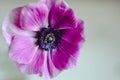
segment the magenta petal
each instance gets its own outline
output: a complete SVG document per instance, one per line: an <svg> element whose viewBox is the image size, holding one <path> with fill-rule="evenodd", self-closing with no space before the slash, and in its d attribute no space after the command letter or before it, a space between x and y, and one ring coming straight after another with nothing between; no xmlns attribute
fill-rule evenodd
<svg viewBox="0 0 120 80"><path fill-rule="evenodd" d="M58 75L61 71L56 68L53 63L51 59L51 54L48 52L44 51L40 49L36 52L36 54L33 59L31 63L24 65L25 64L20 64L16 63L18 68L23 72L25 73L32 74L38 74L38 75L43 77L46 78L52 78Z"/></svg>
<svg viewBox="0 0 120 80"><path fill-rule="evenodd" d="M55 54L52 59L53 62L56 68L59 68L57 69L62 70L70 68L76 65L76 63L78 58L76 57L79 57L78 50L78 46L74 46L64 41L62 41L61 45L60 45L55 53Z"/></svg>
<svg viewBox="0 0 120 80"><path fill-rule="evenodd" d="M52 55L53 57L52 52L53 51L49 51L47 57L47 70L48 68L49 78L50 78L56 77L62 70L60 70L57 68L56 67L52 61Z"/></svg>
<svg viewBox="0 0 120 80"><path fill-rule="evenodd" d="M84 41L83 30L83 22L79 22L78 26L77 27L77 28L69 30L66 30L64 31L61 43L58 47L56 51L52 53L54 53L54 57L53 55L52 60L54 64L56 67L57 68L60 70L66 69L74 67L77 63L79 58L81 45Z"/></svg>
<svg viewBox="0 0 120 80"><path fill-rule="evenodd" d="M30 4L24 7L21 12L19 19L20 20L19 23L21 28L26 30L37 31L46 26L45 24L47 20L48 14L48 9L46 5L42 3L33 3L35 4Z"/></svg>
<svg viewBox="0 0 120 80"><path fill-rule="evenodd" d="M73 45L77 45L83 43L84 41L84 24L82 20L77 21L77 24L78 22L77 27L73 29L69 29L63 30L62 35L62 39L68 42Z"/></svg>
<svg viewBox="0 0 120 80"><path fill-rule="evenodd" d="M60 6L54 6L51 10L49 16L49 23L51 27L58 29L68 29L75 28L77 23L77 19L72 9L59 5Z"/></svg>
<svg viewBox="0 0 120 80"><path fill-rule="evenodd" d="M30 36L14 36L11 45L10 43L9 51L9 55L12 60L20 64L27 64L31 62L36 52L37 48L36 44L35 46L35 42L34 38L28 37Z"/></svg>

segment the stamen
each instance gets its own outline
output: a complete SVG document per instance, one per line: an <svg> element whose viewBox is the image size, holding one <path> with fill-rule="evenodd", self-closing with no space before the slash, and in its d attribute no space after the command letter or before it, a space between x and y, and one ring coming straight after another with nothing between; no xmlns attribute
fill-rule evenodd
<svg viewBox="0 0 120 80"><path fill-rule="evenodd" d="M47 35L45 39L45 43L53 43L51 42L55 41L55 39L54 34L50 33L48 34Z"/></svg>

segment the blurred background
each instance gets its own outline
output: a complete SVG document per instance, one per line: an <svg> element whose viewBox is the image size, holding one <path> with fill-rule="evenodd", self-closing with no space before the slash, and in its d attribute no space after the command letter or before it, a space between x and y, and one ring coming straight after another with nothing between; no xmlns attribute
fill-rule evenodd
<svg viewBox="0 0 120 80"><path fill-rule="evenodd" d="M80 60L78 64L75 68L68 70L63 71L62 73L52 80L120 80L120 0L66 0L70 7L72 7L79 18L83 19L85 22L85 31L86 41L82 49ZM8 54L8 47L2 35L2 29L1 31L2 23L2 22L6 14L12 9L16 7L24 5L33 2L38 0L0 0L0 80L46 80L38 76L32 75L26 75L17 70L13 62L9 59Z"/></svg>

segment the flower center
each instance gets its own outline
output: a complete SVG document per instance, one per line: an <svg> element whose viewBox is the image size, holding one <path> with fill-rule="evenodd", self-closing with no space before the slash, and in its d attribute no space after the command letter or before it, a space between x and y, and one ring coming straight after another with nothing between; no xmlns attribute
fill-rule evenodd
<svg viewBox="0 0 120 80"><path fill-rule="evenodd" d="M55 39L54 34L50 33L51 34L47 34L47 36L45 38L45 42L48 43L52 43Z"/></svg>
<svg viewBox="0 0 120 80"><path fill-rule="evenodd" d="M47 27L49 28L43 28L39 34L38 41L39 47L43 48L45 50L51 50L56 48L60 42L61 40L61 32L60 31L53 28Z"/></svg>

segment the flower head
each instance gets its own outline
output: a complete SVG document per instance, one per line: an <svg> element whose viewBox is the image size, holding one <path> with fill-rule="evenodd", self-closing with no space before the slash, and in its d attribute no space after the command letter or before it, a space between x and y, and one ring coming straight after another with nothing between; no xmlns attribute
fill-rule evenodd
<svg viewBox="0 0 120 80"><path fill-rule="evenodd" d="M84 30L83 21L79 19L75 16L75 14L72 9L68 6L64 0L40 0L39 2L33 3L20 7L13 9L6 17L3 23L3 34L9 46L9 54L10 58L14 61L17 66L22 72L30 74L36 74L46 78L52 78L56 76L62 71L66 69L74 67L77 63L79 58L80 53L81 45L84 41L84 37L83 33Z"/></svg>

